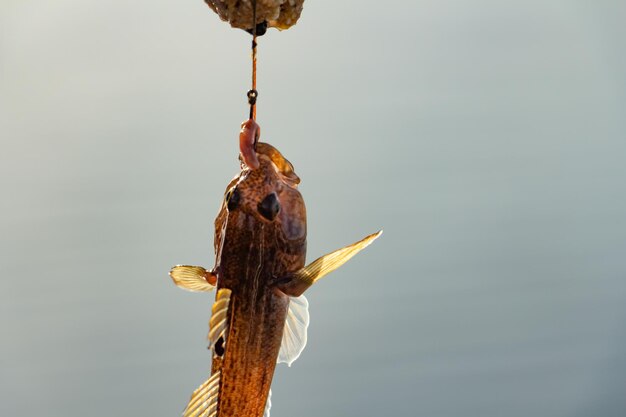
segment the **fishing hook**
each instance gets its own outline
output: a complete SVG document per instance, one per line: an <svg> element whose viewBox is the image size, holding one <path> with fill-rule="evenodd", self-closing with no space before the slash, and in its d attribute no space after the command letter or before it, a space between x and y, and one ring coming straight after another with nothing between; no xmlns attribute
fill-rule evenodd
<svg viewBox="0 0 626 417"><path fill-rule="evenodd" d="M256 145L260 136L260 128L256 121L256 103L258 96L258 92L256 88L256 67L257 29L259 25L256 24L257 0L252 0L253 5L252 40L252 87L247 93L248 102L250 106L249 115L249 119L242 124L239 138L240 152L244 163L251 169L257 169L260 165L256 153Z"/></svg>

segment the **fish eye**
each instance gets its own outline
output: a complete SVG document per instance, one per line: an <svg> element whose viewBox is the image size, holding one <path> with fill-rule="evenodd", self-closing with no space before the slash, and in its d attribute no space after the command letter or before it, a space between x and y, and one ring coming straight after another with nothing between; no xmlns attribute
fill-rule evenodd
<svg viewBox="0 0 626 417"><path fill-rule="evenodd" d="M228 191L225 197L226 203L227 203L227 207L229 211L236 209L239 204L240 200L240 194L237 188L235 187L234 187L229 190Z"/></svg>
<svg viewBox="0 0 626 417"><path fill-rule="evenodd" d="M280 210L280 204L277 197L275 193L271 193L266 196L258 205L257 209L262 216L271 221L274 220Z"/></svg>

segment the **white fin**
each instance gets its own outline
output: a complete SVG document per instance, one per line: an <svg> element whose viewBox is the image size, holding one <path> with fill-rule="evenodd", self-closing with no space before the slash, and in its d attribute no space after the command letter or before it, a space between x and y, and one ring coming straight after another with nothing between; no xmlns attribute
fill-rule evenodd
<svg viewBox="0 0 626 417"><path fill-rule="evenodd" d="M304 295L297 297L290 297L289 307L284 327L282 339L277 362L280 363L285 363L289 366L298 358L305 347L307 342L307 330L309 322L308 302Z"/></svg>
<svg viewBox="0 0 626 417"><path fill-rule="evenodd" d="M377 238L382 234L382 231L372 234L357 242L328 254L317 259L310 264L295 273L293 277L308 285L311 285L323 277L341 266L363 249L368 246Z"/></svg>
<svg viewBox="0 0 626 417"><path fill-rule="evenodd" d="M223 338L222 348L225 349L226 345L226 336L228 325L228 319L227 314L230 302L231 293L231 289L222 288L217 292L216 299L212 307L212 314L209 323L209 331L208 340L209 338L211 348L216 355L215 343L221 338Z"/></svg>
<svg viewBox="0 0 626 417"><path fill-rule="evenodd" d="M199 266L181 265L177 265L172 268L169 274L175 284L179 287L186 290L194 292L204 292L213 290L215 286L206 281L206 276L211 274L204 268Z"/></svg>
<svg viewBox="0 0 626 417"><path fill-rule="evenodd" d="M183 417L214 417L217 413L217 407L219 394L220 378L221 373L219 371L214 374L194 391L190 399L188 404L183 412Z"/></svg>
<svg viewBox="0 0 626 417"><path fill-rule="evenodd" d="M271 388L269 391L267 400L263 415L263 417L270 417L271 401Z"/></svg>

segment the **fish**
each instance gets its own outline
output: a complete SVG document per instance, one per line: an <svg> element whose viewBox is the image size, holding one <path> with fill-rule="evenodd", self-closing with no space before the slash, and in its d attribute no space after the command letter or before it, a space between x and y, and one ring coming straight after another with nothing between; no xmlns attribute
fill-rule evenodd
<svg viewBox="0 0 626 417"><path fill-rule="evenodd" d="M305 203L298 187L300 180L290 162L272 145L258 141L260 129L252 119L241 125L240 150L241 171L227 186L215 223L214 248L216 257L213 269L190 265L175 265L170 272L170 277L179 288L194 292L216 291L209 322L208 346L213 354L209 378L195 390L183 412L183 417L269 417L271 405L271 383L277 363L285 363L289 366L300 356L306 344L309 321L308 302L303 293L320 279L338 268L380 236L382 230L305 265L307 228Z"/></svg>

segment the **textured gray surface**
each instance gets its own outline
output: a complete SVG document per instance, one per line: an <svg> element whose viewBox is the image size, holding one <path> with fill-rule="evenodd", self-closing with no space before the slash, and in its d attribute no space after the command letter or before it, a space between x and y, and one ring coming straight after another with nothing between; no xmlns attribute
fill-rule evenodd
<svg viewBox="0 0 626 417"><path fill-rule="evenodd" d="M401 1L381 9L375 1L307 2L299 25L285 32L271 31L259 41L259 117L264 139L278 147L296 166L309 212L309 260L384 226L382 238L343 268L309 291L311 322L308 347L292 368L278 367L273 390L273 416L477 416L622 416L626 414L626 259L626 95L623 21L626 11L621 1L483 1ZM0 160L0 416L176 416L209 369L205 338L211 297L181 292L170 283L167 272L174 263L212 264L212 224L224 187L237 170L237 131L246 113L245 96L249 81L249 36L222 23L201 1L2 1L0 52L1 145Z"/></svg>

